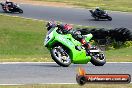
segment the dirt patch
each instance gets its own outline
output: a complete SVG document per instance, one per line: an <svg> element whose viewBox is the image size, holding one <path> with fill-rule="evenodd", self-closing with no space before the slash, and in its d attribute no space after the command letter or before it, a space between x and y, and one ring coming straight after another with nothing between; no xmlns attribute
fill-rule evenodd
<svg viewBox="0 0 132 88"><path fill-rule="evenodd" d="M35 5L48 6L60 7L64 7L71 8L76 6L65 4L67 3L54 2L46 2L40 1L26 0L10 0L17 3L30 4Z"/></svg>

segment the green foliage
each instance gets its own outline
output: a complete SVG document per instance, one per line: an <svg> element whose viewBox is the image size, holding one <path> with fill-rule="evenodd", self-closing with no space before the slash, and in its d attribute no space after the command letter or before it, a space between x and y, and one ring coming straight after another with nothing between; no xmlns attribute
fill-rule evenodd
<svg viewBox="0 0 132 88"><path fill-rule="evenodd" d="M125 47L132 47L132 41L126 41L124 44Z"/></svg>
<svg viewBox="0 0 132 88"><path fill-rule="evenodd" d="M111 29L99 28L101 29L93 28L82 28L84 29L79 29L79 32L80 30L82 34L85 35L89 33L92 33L93 35L93 41L94 39L96 43L100 45L105 45L107 50L113 49L117 49L125 47L131 47L132 35L132 33L129 29L125 28L119 28Z"/></svg>
<svg viewBox="0 0 132 88"><path fill-rule="evenodd" d="M14 58L14 60L15 61L16 59L15 58L19 58L17 60L20 61L36 61L38 58L38 61L51 61L51 59L48 60L44 58L50 58L49 52L48 51L43 45L44 36L47 32L46 28L45 30L43 26L44 24L45 26L45 22L40 21L36 21L23 19L16 17L11 17L0 15L1 22L0 25L0 55L1 61L6 61L8 58L9 60ZM20 57L21 59L21 60L19 59ZM37 59L32 59L35 58ZM41 59L43 58L44 60Z"/></svg>
<svg viewBox="0 0 132 88"><path fill-rule="evenodd" d="M132 47L132 41L120 42L114 42L116 41L112 42L111 44L107 46L107 50L113 49L126 48Z"/></svg>
<svg viewBox="0 0 132 88"><path fill-rule="evenodd" d="M116 49L122 48L124 45L124 43L123 42L119 42L113 41L115 42L112 42L111 46Z"/></svg>

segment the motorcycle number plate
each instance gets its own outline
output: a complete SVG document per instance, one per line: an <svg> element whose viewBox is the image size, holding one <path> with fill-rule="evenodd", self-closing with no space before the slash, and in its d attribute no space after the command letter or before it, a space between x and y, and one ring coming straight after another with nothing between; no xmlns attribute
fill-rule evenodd
<svg viewBox="0 0 132 88"><path fill-rule="evenodd" d="M52 32L46 36L45 40L44 45L48 45L46 44L51 40L53 36Z"/></svg>

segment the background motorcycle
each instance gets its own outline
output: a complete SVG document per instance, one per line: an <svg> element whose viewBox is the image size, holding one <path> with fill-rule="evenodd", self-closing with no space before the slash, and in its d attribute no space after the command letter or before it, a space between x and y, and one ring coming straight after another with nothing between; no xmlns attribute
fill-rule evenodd
<svg viewBox="0 0 132 88"><path fill-rule="evenodd" d="M97 16L94 12L93 10L89 10L92 15L90 15L94 18L96 19L94 20L104 19L108 19L110 22L112 19L113 18L109 16L107 12L103 12L105 13L100 16Z"/></svg>
<svg viewBox="0 0 132 88"><path fill-rule="evenodd" d="M6 7L7 8L5 4L4 3L0 3L2 7L3 11L8 12L12 12L10 13L15 12L23 13L23 11L18 4L14 4L13 7L9 7L8 5L8 10L10 11L7 11Z"/></svg>

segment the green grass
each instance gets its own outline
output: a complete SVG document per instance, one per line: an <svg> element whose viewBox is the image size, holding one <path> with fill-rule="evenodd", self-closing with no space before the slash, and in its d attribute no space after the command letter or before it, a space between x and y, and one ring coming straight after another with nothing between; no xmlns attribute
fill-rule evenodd
<svg viewBox="0 0 132 88"><path fill-rule="evenodd" d="M1 19L0 28L0 61L43 61L48 60L46 61L51 61L49 54L48 50L43 46L43 42L45 33L47 32L45 28L44 30L44 23L41 21L37 21L22 19L21 18L9 17L1 15L0 16L0 21Z"/></svg>
<svg viewBox="0 0 132 88"><path fill-rule="evenodd" d="M114 61L121 62L125 61L128 62L132 62L132 47L130 48L125 48L112 50L106 51L106 55L107 61L114 62Z"/></svg>
<svg viewBox="0 0 132 88"><path fill-rule="evenodd" d="M54 85L31 85L17 86L0 86L0 88L132 88L132 84L85 84L84 86L74 85L76 84L72 85L67 84L61 85L58 84Z"/></svg>
<svg viewBox="0 0 132 88"><path fill-rule="evenodd" d="M26 62L28 61L37 62L52 61L49 51L43 46L44 35L45 37L47 30L44 28L45 22L41 21L30 20L24 19L17 17L12 17L1 15L0 16L0 62ZM119 61L117 62L124 61L128 61L132 62L132 48L121 48L123 49L111 50L106 52L107 61Z"/></svg>
<svg viewBox="0 0 132 88"><path fill-rule="evenodd" d="M118 11L126 11L124 12L128 11L132 12L132 0L82 0L84 1L80 0L35 0L38 1L43 1L47 2L45 1L52 2L61 2L73 5L82 7L87 8L94 8L98 6L104 9Z"/></svg>

